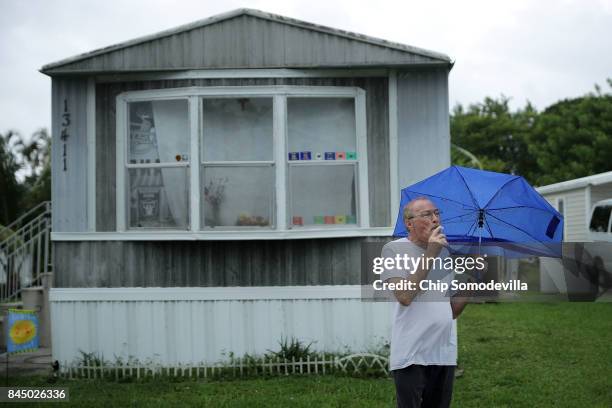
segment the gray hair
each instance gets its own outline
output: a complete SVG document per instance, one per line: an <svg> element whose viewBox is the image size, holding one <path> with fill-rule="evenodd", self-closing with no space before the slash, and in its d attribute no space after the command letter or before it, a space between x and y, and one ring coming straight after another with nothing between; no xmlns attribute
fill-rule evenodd
<svg viewBox="0 0 612 408"><path fill-rule="evenodd" d="M403 212L403 218L404 222L413 217L414 217L414 213L412 212L412 208L414 204L418 201L423 201L423 200L432 202L428 198L423 196L418 196L420 197L415 198L407 203L404 207Z"/></svg>

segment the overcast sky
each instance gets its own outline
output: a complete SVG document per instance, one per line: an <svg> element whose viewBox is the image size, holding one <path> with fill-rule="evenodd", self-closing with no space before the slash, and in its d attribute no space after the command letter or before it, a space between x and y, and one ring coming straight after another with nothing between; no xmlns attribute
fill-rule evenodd
<svg viewBox="0 0 612 408"><path fill-rule="evenodd" d="M450 105L480 102L486 96L511 96L513 108L523 106L528 99L540 110L560 99L579 96L591 91L595 83L605 86L605 79L612 76L612 0L550 1L546 0L468 1L372 1L340 0L223 2L195 0L172 1L160 0L108 0L100 1L72 0L0 0L0 133L14 128L27 136L40 127L50 128L50 78L38 72L42 65L95 49L184 24L241 7L253 8L332 27L356 32L445 53L456 61L450 77Z"/></svg>

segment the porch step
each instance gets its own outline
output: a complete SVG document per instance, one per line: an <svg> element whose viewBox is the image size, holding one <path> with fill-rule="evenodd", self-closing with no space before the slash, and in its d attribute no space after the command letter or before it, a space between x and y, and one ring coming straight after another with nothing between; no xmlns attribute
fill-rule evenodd
<svg viewBox="0 0 612 408"><path fill-rule="evenodd" d="M44 289L44 287L42 286L30 286L32 287L23 288L22 291L43 291Z"/></svg>
<svg viewBox="0 0 612 408"><path fill-rule="evenodd" d="M0 315L3 316L7 314L9 308L10 309L23 309L23 302L21 301L17 301L19 302L14 302L0 303Z"/></svg>

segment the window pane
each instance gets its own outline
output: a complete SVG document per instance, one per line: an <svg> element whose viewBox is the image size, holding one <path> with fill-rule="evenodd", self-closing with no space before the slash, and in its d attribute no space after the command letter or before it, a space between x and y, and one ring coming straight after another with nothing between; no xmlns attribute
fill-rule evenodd
<svg viewBox="0 0 612 408"><path fill-rule="evenodd" d="M606 232L607 230L611 212L612 212L612 206L598 206L594 210L590 225L590 230L596 232Z"/></svg>
<svg viewBox="0 0 612 408"><path fill-rule="evenodd" d="M189 222L189 179L188 168L183 167L179 168L164 168L128 169L128 195L129 199L128 224L130 228L158 228L187 229Z"/></svg>
<svg viewBox="0 0 612 408"><path fill-rule="evenodd" d="M356 131L354 98L287 98L288 151L290 160L302 160L308 157L308 151L312 160L318 160L331 159L330 154L342 153L334 159L356 159Z"/></svg>
<svg viewBox="0 0 612 408"><path fill-rule="evenodd" d="M160 163L164 163L189 161L189 149L190 145L189 136L188 104L186 100L165 100L149 102L137 102L129 103L129 124L128 163Z"/></svg>
<svg viewBox="0 0 612 408"><path fill-rule="evenodd" d="M296 226L305 225L356 224L355 175L355 165L348 164L346 165L328 165L324 166L296 165L289 167L290 187L290 198L289 225Z"/></svg>
<svg viewBox="0 0 612 408"><path fill-rule="evenodd" d="M275 199L274 166L238 166L234 167L222 166L202 166L202 187L201 196L203 225L207 227L226 226L270 227L274 225L273 214L275 206Z"/></svg>
<svg viewBox="0 0 612 408"><path fill-rule="evenodd" d="M273 103L271 98L220 98L218 99L203 99L203 138L202 149L204 161L260 161L273 159Z"/></svg>

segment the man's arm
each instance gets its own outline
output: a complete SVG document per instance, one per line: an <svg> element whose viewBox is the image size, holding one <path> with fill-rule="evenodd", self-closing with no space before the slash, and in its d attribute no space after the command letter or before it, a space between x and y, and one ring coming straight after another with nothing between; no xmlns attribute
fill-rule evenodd
<svg viewBox="0 0 612 408"><path fill-rule="evenodd" d="M452 311L453 319L456 319L463 311L465 307L470 300L470 297L468 297L461 295L456 295L451 298L451 307Z"/></svg>
<svg viewBox="0 0 612 408"><path fill-rule="evenodd" d="M473 293L465 291L457 294L451 297L451 304L453 319L456 319L463 311L466 306L472 299ZM487 272L488 268L488 262L484 261L485 266L483 270L478 272L479 274L483 274ZM473 281L474 279L468 277L467 281Z"/></svg>

